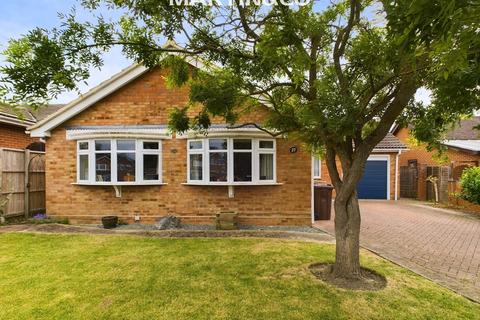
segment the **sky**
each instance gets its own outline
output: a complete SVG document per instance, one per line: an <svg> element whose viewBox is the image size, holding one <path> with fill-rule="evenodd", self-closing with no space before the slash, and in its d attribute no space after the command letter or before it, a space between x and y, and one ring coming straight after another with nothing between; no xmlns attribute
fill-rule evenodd
<svg viewBox="0 0 480 320"><path fill-rule="evenodd" d="M67 13L75 6L77 10L77 16L81 19L88 19L91 13L82 9L77 0L0 0L0 11L2 14L0 21L0 52L5 49L9 39L17 38L36 27L41 27L49 29L59 25L60 21L57 14L58 12ZM105 55L104 59L105 63L100 71L96 69L91 70L91 77L87 80L88 85L81 84L79 86L82 93L97 85L101 82L109 78L121 70L129 66L132 62L122 56L120 48L116 48ZM76 91L61 94L53 103L67 103L76 98L78 94ZM417 99L429 103L430 101L430 94L428 90L422 89L418 89L416 96ZM109 11L105 10L101 12L106 18L113 16ZM0 53L0 64L4 64L4 60Z"/></svg>
<svg viewBox="0 0 480 320"><path fill-rule="evenodd" d="M90 13L81 9L76 0L0 0L0 12L2 12L2 17L0 20L0 52L5 49L9 39L19 37L35 27L41 27L49 29L59 25L60 21L57 14L59 12L65 13L70 11L74 5L77 9L77 15L81 18L88 18ZM104 81L123 69L129 66L132 62L123 57L120 49L116 48L105 56L105 63L101 70L91 70L91 76L88 80L88 85L80 85L80 90L82 93ZM61 94L53 103L67 103L76 98L79 94L75 91ZM0 64L4 64L4 59L0 54ZM107 18L109 15L105 11Z"/></svg>

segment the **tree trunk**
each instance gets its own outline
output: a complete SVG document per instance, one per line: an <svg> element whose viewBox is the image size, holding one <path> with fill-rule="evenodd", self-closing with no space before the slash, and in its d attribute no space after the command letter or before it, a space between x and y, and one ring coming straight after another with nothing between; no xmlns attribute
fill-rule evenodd
<svg viewBox="0 0 480 320"><path fill-rule="evenodd" d="M336 257L333 272L336 277L350 279L357 279L361 277L360 271L359 250L359 243L360 225L361 221L360 212L356 191L354 191L350 196L345 197L337 197L334 202L335 214Z"/></svg>

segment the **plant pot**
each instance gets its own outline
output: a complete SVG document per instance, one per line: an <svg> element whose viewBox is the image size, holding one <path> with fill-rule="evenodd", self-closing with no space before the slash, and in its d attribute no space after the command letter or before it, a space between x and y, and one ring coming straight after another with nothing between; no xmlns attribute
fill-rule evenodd
<svg viewBox="0 0 480 320"><path fill-rule="evenodd" d="M106 216L101 218L102 222L104 228L107 229L111 229L117 227L118 221L118 217L116 216Z"/></svg>

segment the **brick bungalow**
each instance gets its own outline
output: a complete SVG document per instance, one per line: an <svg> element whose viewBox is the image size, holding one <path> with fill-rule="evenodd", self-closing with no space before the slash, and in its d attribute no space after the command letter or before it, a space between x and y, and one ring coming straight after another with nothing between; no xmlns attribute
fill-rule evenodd
<svg viewBox="0 0 480 320"><path fill-rule="evenodd" d="M215 120L207 136L190 132L182 135L172 134L167 130L168 116L173 108L184 106L188 99L188 87L168 89L165 83L166 70L157 68L150 70L135 64L75 100L50 116L29 128L32 137L44 137L49 151L46 156L46 198L47 214L69 218L72 223L97 223L103 215L116 215L128 222L150 223L167 214L175 214L187 223L212 223L216 212L237 212L241 224L269 225L312 225L313 160L311 154L297 141L280 137L275 138L254 127L230 129L219 120ZM397 154L404 146L392 135L377 150L371 160L381 162L380 170L385 173L385 198L395 198ZM265 107L244 116L239 122L261 123L269 110ZM330 182L325 169L321 169L323 182ZM192 66L200 67L197 62L191 61Z"/></svg>
<svg viewBox="0 0 480 320"><path fill-rule="evenodd" d="M402 153L399 160L399 165L402 167L416 168L418 173L417 198L421 200L427 199L427 184L426 180L427 176L426 167L446 167L448 169L448 179L452 181L458 181L463 171L467 167L480 165L480 131L473 128L480 125L480 116L474 116L474 117L460 121L460 123L447 133L442 143L446 148L445 158L435 157L435 152L429 152L423 144L417 145L410 137L410 129L402 127L393 127L392 132L398 139L408 146L408 150ZM443 198L447 199L447 194ZM446 183L444 188L446 191Z"/></svg>

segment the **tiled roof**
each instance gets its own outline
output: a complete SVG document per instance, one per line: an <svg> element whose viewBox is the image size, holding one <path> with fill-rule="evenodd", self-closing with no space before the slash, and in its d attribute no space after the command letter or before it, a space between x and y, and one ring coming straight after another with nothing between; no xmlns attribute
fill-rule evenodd
<svg viewBox="0 0 480 320"><path fill-rule="evenodd" d="M383 150L393 150L391 151L398 150L404 150L408 148L396 137L391 133L389 131L385 137L374 149L374 151Z"/></svg>
<svg viewBox="0 0 480 320"><path fill-rule="evenodd" d="M454 129L447 133L445 140L476 140L480 139L480 131L473 129L476 126L480 126L480 116L476 116L469 119L462 120Z"/></svg>
<svg viewBox="0 0 480 320"><path fill-rule="evenodd" d="M23 107L19 107L14 110L12 110L12 108L5 106L0 106L0 114L7 117L11 117L12 119L16 119L21 121L25 121L34 122L36 120L32 115L27 109Z"/></svg>
<svg viewBox="0 0 480 320"><path fill-rule="evenodd" d="M0 122L6 123L19 126L29 126L33 124L61 108L64 105L57 104L54 104L41 107L37 110L33 110L25 106L20 106L13 109L11 107L0 105Z"/></svg>
<svg viewBox="0 0 480 320"><path fill-rule="evenodd" d="M31 114L35 117L36 121L39 121L45 118L51 114L57 111L65 105L63 104L50 104L46 106L43 106L34 111L32 109Z"/></svg>

